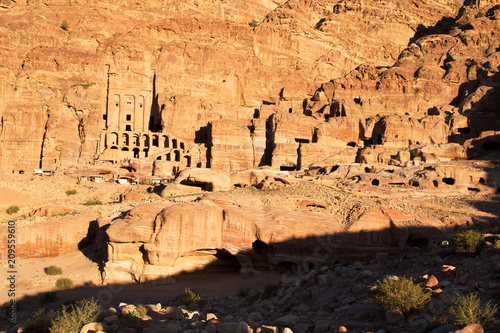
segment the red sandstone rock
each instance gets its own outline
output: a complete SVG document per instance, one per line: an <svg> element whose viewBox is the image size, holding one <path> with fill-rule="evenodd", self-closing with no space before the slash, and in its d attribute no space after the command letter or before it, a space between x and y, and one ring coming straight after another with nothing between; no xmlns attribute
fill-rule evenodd
<svg viewBox="0 0 500 333"><path fill-rule="evenodd" d="M85 214L81 215L69 216L54 218L56 217L49 217L44 221L38 222L34 224L20 223L16 224L16 253L19 258L40 257L53 257L69 253L78 251L80 242L86 238L88 234L90 222L96 218L95 214ZM0 259L7 259L7 248L0 250ZM3 234L3 242L7 245L7 233Z"/></svg>
<svg viewBox="0 0 500 333"><path fill-rule="evenodd" d="M438 282L437 278L433 275L431 275L427 281L425 285L425 287L433 288L437 286L439 282Z"/></svg>

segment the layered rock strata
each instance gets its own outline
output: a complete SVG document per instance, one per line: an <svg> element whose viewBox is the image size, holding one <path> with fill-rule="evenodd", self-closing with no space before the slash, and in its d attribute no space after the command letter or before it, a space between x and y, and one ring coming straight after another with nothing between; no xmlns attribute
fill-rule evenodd
<svg viewBox="0 0 500 333"><path fill-rule="evenodd" d="M415 3L408 0L401 0L384 3L361 1L352 2L340 1L229 1L155 1L142 4L136 2L54 1L24 3L4 1L0 13L1 59L0 78L0 170L9 172L28 171L34 168L56 169L98 160L138 158L170 162L171 168L220 165L220 150L227 139L216 138L223 129L208 123L221 119L248 124L256 113L266 113L260 106L262 101L293 100L309 97L320 82L344 75L361 63L391 65L420 25L431 26L442 16L453 16L461 5L459 1L439 1ZM245 150L254 143L256 155L250 164L269 164L270 134L263 120L255 126L255 145L250 132L240 139ZM236 169L251 162L243 161L229 167Z"/></svg>
<svg viewBox="0 0 500 333"><path fill-rule="evenodd" d="M169 205L163 204L143 204L131 210L122 219L112 220L106 231L108 241L104 275L107 283L133 280L142 282L151 280L157 283L165 282L178 273L227 265L233 266L248 274L256 267L273 268L285 267L307 271L309 264L320 265L316 260L319 255L324 260L340 260L349 261L369 257L377 252L423 243L433 246L443 239L443 225L438 219L421 217L388 209L369 211L362 215L357 222L349 226L333 219L329 213L316 213L304 208L318 203L304 203L305 207L296 212L278 208L259 209L242 206L222 194L212 194L203 196L199 202Z"/></svg>

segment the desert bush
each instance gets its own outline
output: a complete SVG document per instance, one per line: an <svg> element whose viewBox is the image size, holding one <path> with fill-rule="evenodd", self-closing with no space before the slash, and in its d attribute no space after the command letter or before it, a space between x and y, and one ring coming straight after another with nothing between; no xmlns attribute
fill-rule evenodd
<svg viewBox="0 0 500 333"><path fill-rule="evenodd" d="M60 26L60 28L66 31L68 30L69 26L68 22L65 20L63 20Z"/></svg>
<svg viewBox="0 0 500 333"><path fill-rule="evenodd" d="M18 213L19 209L20 208L16 205L12 205L6 209L6 213L9 215L15 214Z"/></svg>
<svg viewBox="0 0 500 333"><path fill-rule="evenodd" d="M132 310L132 315L137 317L142 318L146 317L148 313L148 309L142 304L139 304L133 312Z"/></svg>
<svg viewBox="0 0 500 333"><path fill-rule="evenodd" d="M89 206L98 205L102 205L102 202L99 200L94 200L91 199L87 200L84 204L84 205Z"/></svg>
<svg viewBox="0 0 500 333"><path fill-rule="evenodd" d="M392 278L387 276L382 280L377 281L377 287L372 296L376 303L388 310L396 309L400 309L405 313L410 312L408 311L424 308L431 298L431 293L424 293L420 284L414 283L412 279L407 279L406 277Z"/></svg>
<svg viewBox="0 0 500 333"><path fill-rule="evenodd" d="M202 297L200 295L196 290L192 290L189 288L185 288L185 292L181 295L180 301L182 305L183 304L187 306L191 305L195 305L201 307L202 307L206 304L206 300Z"/></svg>
<svg viewBox="0 0 500 333"><path fill-rule="evenodd" d="M484 245L485 241L484 237L480 232L475 230L469 229L470 230L461 231L453 235L451 239L451 244L455 249L456 253L467 254L475 254L479 253Z"/></svg>
<svg viewBox="0 0 500 333"><path fill-rule="evenodd" d="M46 312L44 308L41 308L34 313L30 318L25 321L28 327L30 332L43 333L48 333L52 321L55 317L56 313L52 311Z"/></svg>
<svg viewBox="0 0 500 333"><path fill-rule="evenodd" d="M252 289L248 287L243 287L243 286L239 288L236 294L237 297L247 297L251 291Z"/></svg>
<svg viewBox="0 0 500 333"><path fill-rule="evenodd" d="M484 327L489 327L496 323L496 314L498 311L498 305L492 305L490 301L483 305L482 306L478 296L474 293L470 293L466 295L459 295L453 299L452 304L449 310L450 314L454 317L456 323L460 325L467 325L473 323L481 324Z"/></svg>
<svg viewBox="0 0 500 333"><path fill-rule="evenodd" d="M45 273L48 275L58 275L62 274L62 268L57 266L51 265L45 269Z"/></svg>
<svg viewBox="0 0 500 333"><path fill-rule="evenodd" d="M74 190L68 190L65 192L68 196L77 194L77 190L73 189Z"/></svg>
<svg viewBox="0 0 500 333"><path fill-rule="evenodd" d="M263 292L265 297L268 298L270 298L277 295L278 290L279 292L280 286L277 284L269 284L267 285L266 285Z"/></svg>
<svg viewBox="0 0 500 333"><path fill-rule="evenodd" d="M51 303L56 301L57 299L57 294L54 292L47 292L43 294L41 299L40 302L43 303Z"/></svg>
<svg viewBox="0 0 500 333"><path fill-rule="evenodd" d="M254 29L258 26L259 26L260 23L258 21L254 20L252 20L252 21L248 23L250 27L254 28Z"/></svg>
<svg viewBox="0 0 500 333"><path fill-rule="evenodd" d="M67 278L60 278L62 279L58 279L56 283L56 287L59 289L67 289L72 287L73 285L73 283L71 279Z"/></svg>
<svg viewBox="0 0 500 333"><path fill-rule="evenodd" d="M88 323L96 322L101 313L99 306L96 300L91 299L90 301L86 300L77 301L76 304L65 305L57 312L55 317L52 321L49 330L50 333L57 333L80 332L81 328Z"/></svg>

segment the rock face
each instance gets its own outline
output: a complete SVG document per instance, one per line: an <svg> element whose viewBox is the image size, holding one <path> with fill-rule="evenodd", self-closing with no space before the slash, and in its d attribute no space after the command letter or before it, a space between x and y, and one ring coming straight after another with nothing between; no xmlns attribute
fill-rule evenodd
<svg viewBox="0 0 500 333"><path fill-rule="evenodd" d="M95 235L89 234L91 223L96 218L95 214L84 214L82 215L59 217L49 217L45 221L34 224L23 224L18 221L16 225L16 254L19 258L44 257L54 257L77 251L91 243ZM0 259L7 259L7 248L0 250ZM7 245L7 233L2 234L2 240Z"/></svg>
<svg viewBox="0 0 500 333"><path fill-rule="evenodd" d="M100 159L118 161L134 158L168 162L173 173L185 167L214 167L233 170L262 165L297 167L295 133L285 134L288 120L279 115L269 118L276 107L281 111L302 113L303 99L311 97L319 83L343 76L362 63L386 66L392 65L419 26L432 26L443 16L454 16L461 5L460 1L445 0L418 3L408 0L394 0L384 3L365 1L202 1L151 1L146 4L130 1L115 3L88 1L55 1L3 2L0 20L1 41L0 96L0 170L4 172L30 171L34 168L63 168ZM300 148L301 154L313 156L300 166L317 160L323 147L318 145L313 149ZM223 156L236 151L237 143L241 148L238 155L230 165ZM338 150L336 146L327 148L327 154L335 154ZM275 134L278 141L274 142L272 125L280 127ZM244 157L252 150L251 158Z"/></svg>
<svg viewBox="0 0 500 333"><path fill-rule="evenodd" d="M309 265L310 259L321 254L323 260L350 260L365 259L379 251L395 248L402 248L425 242L430 246L442 238L442 224L438 219L424 218L392 210L384 209L367 212L348 228L346 224L335 221L329 213L316 213L306 209L308 205L323 205L317 202L304 202L297 211L270 207L264 210L241 206L222 194L210 194L202 197L199 202L168 205L162 204L144 204L132 209L123 219L113 220L106 230L108 245L105 272L105 278L108 283L122 281L168 281L168 277L184 271L193 271L197 269L229 265L248 273L258 266L297 268L306 272L312 267L302 267L304 262ZM313 262L313 266L321 264Z"/></svg>

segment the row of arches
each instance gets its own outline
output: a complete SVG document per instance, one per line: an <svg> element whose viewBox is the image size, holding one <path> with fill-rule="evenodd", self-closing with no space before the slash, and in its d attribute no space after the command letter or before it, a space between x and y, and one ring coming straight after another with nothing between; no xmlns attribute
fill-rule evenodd
<svg viewBox="0 0 500 333"><path fill-rule="evenodd" d="M110 132L106 133L105 140L105 146L108 147L116 146L125 147L151 147L179 149L184 150L185 146L184 142L180 142L176 139L171 139L166 135L144 133Z"/></svg>

